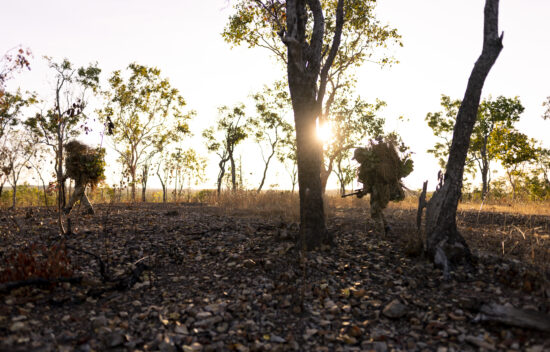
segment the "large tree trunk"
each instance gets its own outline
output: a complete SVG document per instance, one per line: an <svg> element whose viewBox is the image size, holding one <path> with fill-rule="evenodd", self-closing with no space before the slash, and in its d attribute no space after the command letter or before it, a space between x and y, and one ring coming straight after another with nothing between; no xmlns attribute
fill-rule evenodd
<svg viewBox="0 0 550 352"><path fill-rule="evenodd" d="M325 245L333 245L333 238L326 228L324 211L323 192L320 173L322 160L322 147L320 141L315 137L316 131L315 100L313 99L315 92L313 87L298 86L294 84L293 103L296 130L298 177L300 204L300 248L307 250L315 249Z"/></svg>
<svg viewBox="0 0 550 352"><path fill-rule="evenodd" d="M320 114L326 88L328 71L332 65L338 52L344 19L344 0L338 0L336 12L336 25L332 42L323 67L321 65L323 54L323 39L325 35L325 22L321 2L317 0L286 0L286 32L282 33L283 42L287 45L287 69L289 88L293 107L296 130L298 177L300 204L300 225L299 248L307 250L311 250L334 244L332 235L328 232L325 221L322 181L321 183L322 146L316 135L316 121ZM311 9L313 24L311 36L307 37L306 32L308 17L307 8Z"/></svg>
<svg viewBox="0 0 550 352"><path fill-rule="evenodd" d="M457 116L447 167L442 187L435 192L427 207L426 218L426 247L428 254L435 263L443 268L445 277L447 276L451 265L464 261L471 263L471 254L467 244L464 239L458 231L456 223L456 211L461 192L464 168L472 131L477 118L477 113L484 81L502 49L502 37L498 37L498 10L499 0L486 0L485 10L483 50L472 71L462 103Z"/></svg>

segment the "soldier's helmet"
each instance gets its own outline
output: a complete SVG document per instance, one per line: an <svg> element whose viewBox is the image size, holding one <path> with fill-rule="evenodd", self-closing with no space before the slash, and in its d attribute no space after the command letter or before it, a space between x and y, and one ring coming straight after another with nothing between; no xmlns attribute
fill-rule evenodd
<svg viewBox="0 0 550 352"><path fill-rule="evenodd" d="M362 164L368 157L368 152L367 148L359 147L355 149L353 159Z"/></svg>

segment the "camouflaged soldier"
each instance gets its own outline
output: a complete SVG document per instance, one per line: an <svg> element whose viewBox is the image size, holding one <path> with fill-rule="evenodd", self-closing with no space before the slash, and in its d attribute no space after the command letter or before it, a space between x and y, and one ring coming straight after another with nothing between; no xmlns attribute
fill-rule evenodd
<svg viewBox="0 0 550 352"><path fill-rule="evenodd" d="M65 145L67 156L65 160L66 173L65 178L72 178L75 182L75 188L67 206L64 210L67 215L71 211L75 203L80 200L80 204L86 208L87 213L94 214L94 209L85 192L88 185L92 187L96 186L100 181L104 180L105 163L104 160L105 150L101 148L95 149L88 146L77 141L71 141Z"/></svg>
<svg viewBox="0 0 550 352"><path fill-rule="evenodd" d="M364 148L357 148L354 153L354 159L360 163L358 174L358 181L363 184L363 189L356 194L360 198L367 194L370 194L370 211L371 217L375 223L375 230L379 233L387 233L389 228L384 217L383 211L387 206L390 201L399 201L404 200L405 196L401 179L411 173L413 168L413 161L406 156L402 159L398 156L394 141L389 141L379 140L377 143L371 142L369 146Z"/></svg>

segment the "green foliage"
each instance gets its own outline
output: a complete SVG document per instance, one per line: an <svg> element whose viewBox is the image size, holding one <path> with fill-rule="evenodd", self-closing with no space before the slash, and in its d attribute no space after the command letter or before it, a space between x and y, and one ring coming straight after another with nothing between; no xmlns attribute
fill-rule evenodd
<svg viewBox="0 0 550 352"><path fill-rule="evenodd" d="M382 108L386 106L385 102L377 100L375 104L368 103L359 97L353 99L349 99L346 94L347 90L345 90L337 96L332 107L330 115L326 116L323 122L329 124L332 134L331 140L325 142L324 151L326 163L331 163L332 161L345 158L346 152L358 145L367 138L377 138L383 136L384 119L376 116Z"/></svg>
<svg viewBox="0 0 550 352"><path fill-rule="evenodd" d="M510 98L500 96L494 100L486 99L481 102L478 111L478 117L473 129L465 167L466 172L473 175L476 173L476 163L482 175L488 175L490 171L490 163L498 158L498 155L504 153L506 148L511 147L513 143L504 144L498 135L499 131L513 129L516 122L518 122L524 109L518 97ZM451 144L456 117L461 104L461 100L452 100L449 96L442 95L441 104L443 111L432 113L428 113L425 120L439 140L429 152L437 158L441 168L445 168Z"/></svg>
<svg viewBox="0 0 550 352"><path fill-rule="evenodd" d="M542 105L546 108L546 109L542 117L546 120L550 120L550 95L548 98L547 96L545 103L544 101Z"/></svg>
<svg viewBox="0 0 550 352"><path fill-rule="evenodd" d="M271 143L276 141L280 136L293 130L293 126L284 119L290 113L291 103L286 82L278 81L271 86L265 86L261 92L257 93L252 96L254 100L256 109L257 115L249 120L249 125L257 142L261 142L266 140Z"/></svg>
<svg viewBox="0 0 550 352"><path fill-rule="evenodd" d="M382 64L390 64L396 61L392 57L381 54L374 49L386 48L394 42L401 46L400 36L395 29L381 23L375 16L376 1L372 0L362 1L347 1L342 33L341 48L335 60L329 76L335 77L343 71L357 67L366 61L373 61ZM229 20L222 34L225 41L234 45L247 44L250 48L261 47L270 50L280 62L286 64L287 60L286 48L280 38L286 28L286 2L282 0L257 1L249 0L239 0L234 7L234 14L230 16ZM321 5L325 14L325 29L323 47L323 52L327 52L334 35L336 23L335 19L337 0L322 0ZM307 21L306 38L311 38L313 27L312 21ZM327 54L323 59L327 60Z"/></svg>
<svg viewBox="0 0 550 352"><path fill-rule="evenodd" d="M105 122L111 121L114 126L111 137L113 146L125 168L131 177L132 192L135 196L136 171L139 165L150 160L155 155L162 152L167 145L181 139L183 135L189 134L188 120L195 114L191 111L187 113L183 112L186 102L177 89L172 87L168 79L162 77L159 69L133 63L128 66L127 78L120 70L114 71L109 80L109 89L103 93L107 101L105 107L99 111L100 119Z"/></svg>
<svg viewBox="0 0 550 352"><path fill-rule="evenodd" d="M48 62L49 68L55 72L55 99L52 103L50 108L45 112L41 112L26 120L26 125L38 136L42 138L44 143L53 147L58 148L58 138L63 142L80 134L83 128L87 131L87 128L81 124L86 118L84 111L86 104L86 93L89 91L96 92L99 86L99 75L101 71L95 63L85 67L74 68L72 63L66 59L59 63L55 62L51 58L45 57Z"/></svg>
<svg viewBox="0 0 550 352"><path fill-rule="evenodd" d="M504 127L498 127L494 132L488 148L490 152L496 156L501 162L505 169L512 169L523 163L533 160L537 157L537 149L535 146L535 141L524 134L516 130Z"/></svg>
<svg viewBox="0 0 550 352"><path fill-rule="evenodd" d="M231 164L231 172L233 189L236 190L236 175L234 155L236 146L249 136L249 128L247 125L247 121L244 110L245 108L242 103L231 108L223 106L218 109L219 115L215 125L203 131L202 135L205 139L207 148L210 152L216 153L220 157L219 166L219 171L217 183L218 185L218 193L220 192L222 183L226 170L226 164L229 160Z"/></svg>
<svg viewBox="0 0 550 352"><path fill-rule="evenodd" d="M40 187L32 186L27 183L22 184L17 186L17 206L44 206L44 192ZM2 193L0 197L0 206L6 207L12 205L13 191L11 188L4 188ZM46 196L50 205L55 203L56 195L52 192L47 192Z"/></svg>
<svg viewBox="0 0 550 352"><path fill-rule="evenodd" d="M55 170L57 181L61 186L58 199L58 205L63 206L64 196L63 146L70 138L74 138L81 134L83 130L88 134L89 130L86 124L87 117L85 113L88 92L96 93L99 87L99 75L101 71L97 66L97 62L84 67L76 68L66 59L58 63L45 56L49 67L54 73L55 84L53 101L49 103L49 107L46 111L42 111L25 121L26 126L40 143L47 145L55 152Z"/></svg>
<svg viewBox="0 0 550 352"><path fill-rule="evenodd" d="M4 96L0 102L0 140L8 128L16 126L19 122L19 117L21 113L23 108L29 106L37 102L35 94L31 94L27 93L27 97L19 90L13 94L8 92L4 92Z"/></svg>
<svg viewBox="0 0 550 352"><path fill-rule="evenodd" d="M283 156L286 154L282 151L285 145L284 141L290 134L294 134L294 130L293 125L286 121L285 117L291 112L291 102L287 86L284 82L279 81L270 86L265 86L262 91L253 95L255 103L257 115L250 119L248 124L249 128L260 148L263 161L265 165L261 182L258 188L258 192L262 190L270 162L275 155Z"/></svg>
<svg viewBox="0 0 550 352"><path fill-rule="evenodd" d="M218 108L219 116L214 127L211 127L203 131L203 136L206 140L206 144L207 148L210 152L214 152L219 155L222 160L229 158L229 156L233 154L235 147L241 142L248 137L248 128L246 125L245 108L243 104L239 104L232 108L225 106Z"/></svg>

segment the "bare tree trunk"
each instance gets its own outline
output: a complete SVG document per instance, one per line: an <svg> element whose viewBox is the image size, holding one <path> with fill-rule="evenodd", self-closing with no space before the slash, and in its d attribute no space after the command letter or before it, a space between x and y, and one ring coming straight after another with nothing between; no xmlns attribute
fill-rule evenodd
<svg viewBox="0 0 550 352"><path fill-rule="evenodd" d="M145 163L142 168L141 182L142 188L142 193L141 200L142 202L146 202L146 192L148 180L148 178L150 166L148 163Z"/></svg>
<svg viewBox="0 0 550 352"><path fill-rule="evenodd" d="M265 165L261 181L259 186L257 190L258 194L262 189L264 185L269 165L270 162L275 153L275 148L276 147L272 146L272 152L269 156L267 160L265 161Z"/></svg>
<svg viewBox="0 0 550 352"><path fill-rule="evenodd" d="M236 182L236 167L234 159L233 154L230 154L230 158L231 174L232 190L234 193L237 189Z"/></svg>
<svg viewBox="0 0 550 352"><path fill-rule="evenodd" d="M136 172L135 168L133 168L130 170L131 180L131 198L132 202L135 202L136 200Z"/></svg>
<svg viewBox="0 0 550 352"><path fill-rule="evenodd" d="M482 170L481 174L482 178L482 200L483 198L484 200L487 195L489 189L488 186L488 180L489 166L487 160L482 160Z"/></svg>
<svg viewBox="0 0 550 352"><path fill-rule="evenodd" d="M442 187L435 192L427 207L426 218L426 247L428 254L435 264L443 268L445 277L448 277L450 266L455 263L464 262L471 263L471 254L468 246L464 239L458 231L456 223L456 211L461 192L464 168L472 131L476 121L480 98L485 79L502 49L502 36L498 37L498 10L499 0L486 0L484 15L484 39L482 53L476 62L468 82L466 92L458 113L444 179Z"/></svg>
<svg viewBox="0 0 550 352"><path fill-rule="evenodd" d="M10 208L15 209L16 207L16 202L17 186L17 182L14 182L13 186L12 187L12 207Z"/></svg>

